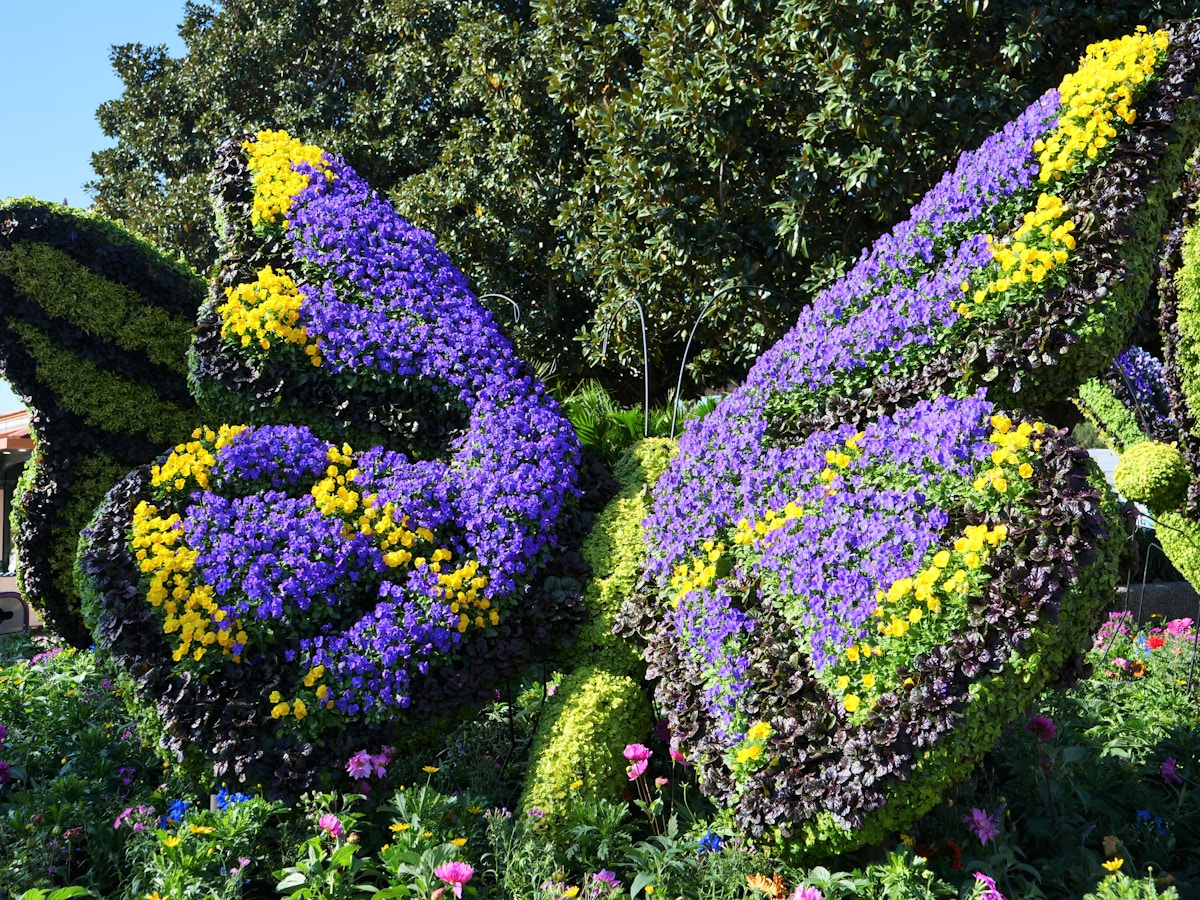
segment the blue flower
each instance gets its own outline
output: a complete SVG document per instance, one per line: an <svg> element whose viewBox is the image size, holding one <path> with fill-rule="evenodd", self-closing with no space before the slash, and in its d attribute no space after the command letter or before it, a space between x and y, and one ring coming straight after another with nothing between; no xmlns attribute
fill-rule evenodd
<svg viewBox="0 0 1200 900"><path fill-rule="evenodd" d="M702 854L719 852L723 846L723 839L713 831L709 830L698 840L698 853Z"/></svg>

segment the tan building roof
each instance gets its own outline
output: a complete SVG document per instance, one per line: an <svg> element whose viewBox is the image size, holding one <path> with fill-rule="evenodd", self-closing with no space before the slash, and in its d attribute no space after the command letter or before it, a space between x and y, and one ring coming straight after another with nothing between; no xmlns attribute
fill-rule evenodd
<svg viewBox="0 0 1200 900"><path fill-rule="evenodd" d="M0 414L0 451L30 451L34 447L29 431L29 413L25 410L19 410Z"/></svg>

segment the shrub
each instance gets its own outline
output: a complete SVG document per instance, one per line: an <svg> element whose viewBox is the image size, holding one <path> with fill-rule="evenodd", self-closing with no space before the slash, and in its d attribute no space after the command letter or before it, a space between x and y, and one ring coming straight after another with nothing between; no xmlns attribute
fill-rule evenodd
<svg viewBox="0 0 1200 900"><path fill-rule="evenodd" d="M180 440L194 427L195 405L186 387L186 349L205 287L194 273L115 224L97 216L25 198L0 205L5 226L0 243L0 370L29 407L36 449L24 472L13 519L20 589L50 627L79 648L92 642L81 616L72 574L78 537L99 501L125 472Z"/></svg>
<svg viewBox="0 0 1200 900"><path fill-rule="evenodd" d="M561 546L580 526L577 440L554 402L532 378L432 237L404 223L342 160L276 132L223 145L214 187L225 250L190 353L191 386L209 415L245 424L200 429L152 465L132 473L110 493L87 537L80 567L99 608L96 641L130 670L144 696L164 710L168 747L208 755L219 778L290 796L339 768L361 745L379 745L399 723L428 722L490 699L495 685L547 651L578 614L581 566Z"/></svg>

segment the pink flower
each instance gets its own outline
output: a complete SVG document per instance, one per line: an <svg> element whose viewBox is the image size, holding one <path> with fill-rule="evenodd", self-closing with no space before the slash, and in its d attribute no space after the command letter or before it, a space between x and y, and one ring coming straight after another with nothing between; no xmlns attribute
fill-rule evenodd
<svg viewBox="0 0 1200 900"><path fill-rule="evenodd" d="M648 761L653 754L647 747L639 743L628 744L622 753L631 764L627 770L630 781L636 780L643 775L648 767Z"/></svg>
<svg viewBox="0 0 1200 900"><path fill-rule="evenodd" d="M318 820L318 826L335 839L340 838L343 833L343 826L338 817L334 814L330 813L323 816Z"/></svg>
<svg viewBox="0 0 1200 900"><path fill-rule="evenodd" d="M470 881L474 873L473 867L467 863L459 861L451 861L438 867L433 871L436 877L452 886L456 898L461 898L463 885Z"/></svg>
<svg viewBox="0 0 1200 900"><path fill-rule="evenodd" d="M1038 715L1033 717L1027 722L1025 727L1041 741L1046 742L1053 740L1057 734L1057 730L1056 725L1052 719L1043 715Z"/></svg>
<svg viewBox="0 0 1200 900"><path fill-rule="evenodd" d="M682 752L677 747L671 747L669 752L671 758L674 762L684 766L689 766L690 764Z"/></svg>
<svg viewBox="0 0 1200 900"><path fill-rule="evenodd" d="M984 889L977 900L1006 900L1006 898L999 892L993 879L981 872L975 872L974 876L976 880L984 885Z"/></svg>
<svg viewBox="0 0 1200 900"><path fill-rule="evenodd" d="M369 777L373 771L374 765L372 756L365 749L360 751L350 758L346 765L347 771L352 778L359 779Z"/></svg>
<svg viewBox="0 0 1200 900"><path fill-rule="evenodd" d="M660 789L666 787L669 783L669 779L665 777L660 777L655 778L655 786Z"/></svg>
<svg viewBox="0 0 1200 900"><path fill-rule="evenodd" d="M1187 633L1191 628L1193 623L1190 618L1180 618L1167 623L1166 628L1169 633L1175 636L1181 636Z"/></svg>
<svg viewBox="0 0 1200 900"><path fill-rule="evenodd" d="M623 752L624 757L631 762L646 761L650 759L653 754L647 747L639 743L635 743L627 745Z"/></svg>
<svg viewBox="0 0 1200 900"><path fill-rule="evenodd" d="M372 763L375 776L381 778L386 777L386 766L391 761L386 753L381 753L369 757L370 762Z"/></svg>
<svg viewBox="0 0 1200 900"><path fill-rule="evenodd" d="M1000 833L997 821L983 809L973 808L968 815L963 816L962 821L984 846L997 837Z"/></svg>
<svg viewBox="0 0 1200 900"><path fill-rule="evenodd" d="M1175 786L1179 786L1183 784L1183 779L1177 774L1177 760L1172 757L1168 757L1163 762L1161 768L1161 775L1164 783Z"/></svg>
<svg viewBox="0 0 1200 900"><path fill-rule="evenodd" d="M815 887L803 886L798 886L788 900L823 900L823 895L821 891Z"/></svg>

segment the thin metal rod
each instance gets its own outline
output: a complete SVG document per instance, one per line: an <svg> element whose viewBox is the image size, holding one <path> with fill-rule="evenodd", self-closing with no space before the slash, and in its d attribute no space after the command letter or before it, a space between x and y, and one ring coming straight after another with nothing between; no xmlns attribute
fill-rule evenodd
<svg viewBox="0 0 1200 900"><path fill-rule="evenodd" d="M759 291L769 295L775 293L769 289L759 286L747 284L733 284L721 289L714 293L706 302L696 318L686 343L679 372L673 406L670 433L670 438L674 440L683 377L691 344L701 320L718 298L731 291L745 289Z"/></svg>
<svg viewBox="0 0 1200 900"><path fill-rule="evenodd" d="M608 342L611 330L616 318L625 307L631 303L635 305L639 312L642 334L644 369L644 437L649 437L649 370L647 334L644 307L635 297L629 297L614 312L607 323L604 334L601 353L602 357L606 355Z"/></svg>
<svg viewBox="0 0 1200 900"><path fill-rule="evenodd" d="M499 298L507 301L513 308L514 313L513 324L519 324L521 312L519 305L510 297L504 294L498 293L489 293L479 297L480 302L490 298Z"/></svg>

